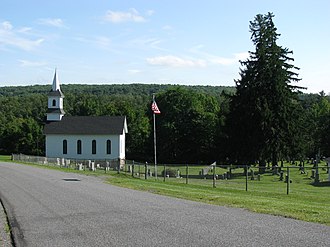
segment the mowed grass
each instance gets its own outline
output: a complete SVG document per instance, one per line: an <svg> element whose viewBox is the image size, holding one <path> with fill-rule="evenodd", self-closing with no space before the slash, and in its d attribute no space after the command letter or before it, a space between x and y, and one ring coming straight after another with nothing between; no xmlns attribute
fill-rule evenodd
<svg viewBox="0 0 330 247"><path fill-rule="evenodd" d="M301 174L297 168L290 169L290 192L287 196L287 184L279 180L279 176L268 173L261 175L260 181L248 179L248 192L246 188L245 178L242 173L244 169L237 169L233 171L234 179L216 181L216 188L213 188L213 183L212 179L193 179L189 178L187 185L185 175L186 167L174 167L181 171L182 178L166 178L166 182L163 181L163 177L160 177L161 167L158 167L158 179L153 178L144 179L144 174L140 174L140 178L132 177L131 174L122 172L118 175L116 171L109 171L99 170L95 172L91 171L80 171L54 166L33 165L39 167L64 171L80 173L87 175L101 175L105 177L107 183L118 186L158 194L216 205L243 208L255 212L282 216L310 222L325 224L330 226L330 188L329 183L322 182L320 186L314 186L310 177L311 170L305 170L310 174ZM189 175L197 175L202 167L189 168ZM320 169L320 177L321 181L325 181L328 176L325 169ZM10 161L10 156L0 156L0 161ZM217 174L221 174L228 170L216 168ZM136 167L135 172L139 171L144 172L143 165L139 170Z"/></svg>
<svg viewBox="0 0 330 247"><path fill-rule="evenodd" d="M165 183L162 177L145 179L135 178L130 175L122 174L109 177L107 182L111 184L137 190L147 191L153 193L217 205L244 208L254 212L276 215L312 222L330 225L330 188L329 183L322 182L323 186L314 186L310 177L311 170L307 170L309 174L301 174L298 168L292 168L290 171L290 179L293 182L289 184L289 195L287 195L287 184L283 181L279 181L279 176L268 173L261 175L260 181L248 179L248 191L246 191L246 181L242 173L244 169L238 169L233 172L235 175L234 179L216 181L216 188L213 188L213 179L189 179L186 185L185 173L181 178L167 178ZM320 175L321 181L327 179L327 174L325 170L320 169ZM220 174L226 170L217 168L217 173ZM177 168L184 173L184 167ZM193 169L189 168L189 174L192 174ZM198 172L201 168L194 168Z"/></svg>
<svg viewBox="0 0 330 247"><path fill-rule="evenodd" d="M8 162L11 161L11 156L7 155L0 155L0 161Z"/></svg>

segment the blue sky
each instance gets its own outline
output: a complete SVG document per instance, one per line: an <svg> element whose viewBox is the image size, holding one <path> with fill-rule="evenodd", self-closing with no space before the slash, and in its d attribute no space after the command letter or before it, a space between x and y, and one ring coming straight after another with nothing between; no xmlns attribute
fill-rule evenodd
<svg viewBox="0 0 330 247"><path fill-rule="evenodd" d="M256 15L271 12L275 14L274 21L280 35L278 44L293 51L294 65L300 68L299 75L303 80L296 85L308 87L307 92L330 92L330 1L326 0L239 0L113 0L81 0L77 1L59 0L55 1L33 0L0 0L0 86L50 84L52 80L54 69L58 69L59 77L62 84L74 83L95 84L134 83L147 83L197 85L214 85L235 86L234 79L239 79L239 60L244 60L247 56L247 51L254 51L249 32L249 23Z"/></svg>

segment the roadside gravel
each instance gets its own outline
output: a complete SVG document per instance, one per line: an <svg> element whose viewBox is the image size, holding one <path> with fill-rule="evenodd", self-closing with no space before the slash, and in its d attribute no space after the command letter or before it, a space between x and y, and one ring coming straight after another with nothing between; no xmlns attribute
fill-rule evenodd
<svg viewBox="0 0 330 247"><path fill-rule="evenodd" d="M8 224L7 217L2 203L0 201L0 246L3 247L13 247L10 234Z"/></svg>

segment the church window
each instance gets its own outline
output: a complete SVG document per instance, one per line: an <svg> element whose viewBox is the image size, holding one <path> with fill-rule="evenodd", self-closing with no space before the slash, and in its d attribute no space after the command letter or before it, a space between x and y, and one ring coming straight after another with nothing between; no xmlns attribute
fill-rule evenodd
<svg viewBox="0 0 330 247"><path fill-rule="evenodd" d="M106 154L111 154L111 140L107 140L106 145Z"/></svg>
<svg viewBox="0 0 330 247"><path fill-rule="evenodd" d="M77 143L77 154L82 154L82 144L81 140L78 140Z"/></svg>
<svg viewBox="0 0 330 247"><path fill-rule="evenodd" d="M52 106L56 106L56 101L55 98L52 102Z"/></svg>
<svg viewBox="0 0 330 247"><path fill-rule="evenodd" d="M96 140L93 140L92 143L92 154L96 154Z"/></svg>
<svg viewBox="0 0 330 247"><path fill-rule="evenodd" d="M67 154L67 140L63 140L63 154Z"/></svg>

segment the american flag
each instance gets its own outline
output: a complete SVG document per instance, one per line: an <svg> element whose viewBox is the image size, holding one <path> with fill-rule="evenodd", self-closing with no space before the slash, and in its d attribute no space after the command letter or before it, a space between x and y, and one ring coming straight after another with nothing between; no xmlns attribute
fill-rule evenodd
<svg viewBox="0 0 330 247"><path fill-rule="evenodd" d="M160 114L161 113L155 101L154 100L151 106L151 108L154 114Z"/></svg>

